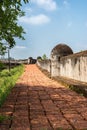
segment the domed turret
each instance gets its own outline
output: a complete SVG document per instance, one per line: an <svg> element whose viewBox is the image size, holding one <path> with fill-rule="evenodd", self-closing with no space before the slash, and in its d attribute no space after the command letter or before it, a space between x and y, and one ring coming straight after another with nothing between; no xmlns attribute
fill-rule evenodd
<svg viewBox="0 0 87 130"><path fill-rule="evenodd" d="M63 45L62 43L57 45L52 49L51 54L51 58L54 59L54 57L58 58L59 57L66 56L74 53L73 52L72 50L68 45L64 44Z"/></svg>

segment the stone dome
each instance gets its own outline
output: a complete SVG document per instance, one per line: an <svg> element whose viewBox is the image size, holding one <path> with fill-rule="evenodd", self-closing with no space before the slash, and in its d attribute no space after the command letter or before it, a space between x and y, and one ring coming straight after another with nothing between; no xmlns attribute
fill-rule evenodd
<svg viewBox="0 0 87 130"><path fill-rule="evenodd" d="M57 45L52 49L51 54L51 58L54 56L60 57L65 56L72 54L73 54L73 53L72 49L68 46L69 45L63 44L62 43Z"/></svg>

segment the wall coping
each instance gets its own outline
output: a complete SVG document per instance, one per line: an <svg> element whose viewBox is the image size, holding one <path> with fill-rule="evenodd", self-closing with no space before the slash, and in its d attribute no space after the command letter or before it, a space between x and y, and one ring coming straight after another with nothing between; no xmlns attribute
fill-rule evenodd
<svg viewBox="0 0 87 130"><path fill-rule="evenodd" d="M50 59L45 59L47 60L40 59L42 60L36 60L39 62L50 62Z"/></svg>
<svg viewBox="0 0 87 130"><path fill-rule="evenodd" d="M66 56L61 57L61 61L62 60L69 58L75 58L83 56L87 56L87 50L83 51L76 53Z"/></svg>

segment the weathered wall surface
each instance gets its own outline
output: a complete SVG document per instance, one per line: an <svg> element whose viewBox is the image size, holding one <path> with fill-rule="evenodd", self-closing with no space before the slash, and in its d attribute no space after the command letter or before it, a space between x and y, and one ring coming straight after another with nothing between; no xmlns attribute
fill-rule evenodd
<svg viewBox="0 0 87 130"><path fill-rule="evenodd" d="M41 67L43 69L48 71L48 72L52 71L50 69L50 62L51 64L50 60L37 60L37 65Z"/></svg>
<svg viewBox="0 0 87 130"><path fill-rule="evenodd" d="M60 76L60 62L59 64L58 60L51 60L51 76Z"/></svg>
<svg viewBox="0 0 87 130"><path fill-rule="evenodd" d="M73 55L61 58L60 67L60 76L62 76L78 80L82 81L87 82L87 51L82 52L84 53L73 54Z"/></svg>
<svg viewBox="0 0 87 130"><path fill-rule="evenodd" d="M51 76L61 76L74 79L77 80L85 82L87 82L87 51L82 51L84 52L81 52L74 54L66 56L64 56L58 59L58 57L54 57L53 59L49 60L47 60L37 61L38 66L39 66L44 69L51 73Z"/></svg>

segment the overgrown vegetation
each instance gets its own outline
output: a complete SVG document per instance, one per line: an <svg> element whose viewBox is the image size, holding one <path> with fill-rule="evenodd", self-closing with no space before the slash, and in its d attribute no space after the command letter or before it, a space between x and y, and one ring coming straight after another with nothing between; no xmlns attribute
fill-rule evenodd
<svg viewBox="0 0 87 130"><path fill-rule="evenodd" d="M6 69L1 71L0 74L0 107L2 105L5 100L7 96L10 92L11 90L14 86L16 82L19 77L23 72L24 68L23 65L21 65L16 67L12 69L11 70L9 74L9 71Z"/></svg>

